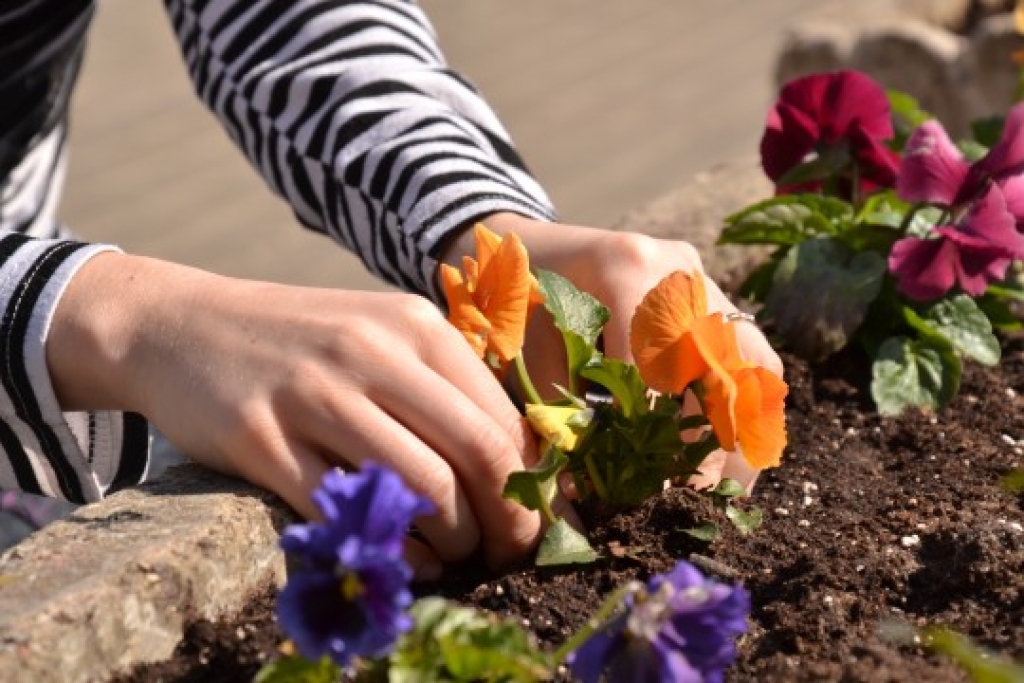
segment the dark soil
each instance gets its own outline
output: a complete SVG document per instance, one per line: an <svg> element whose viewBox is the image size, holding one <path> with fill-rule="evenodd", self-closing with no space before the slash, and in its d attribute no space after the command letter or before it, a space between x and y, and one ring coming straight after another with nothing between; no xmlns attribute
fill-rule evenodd
<svg viewBox="0 0 1024 683"><path fill-rule="evenodd" d="M644 579L671 566L677 558L690 558L721 578L742 582L753 595L752 631L740 642L740 658L728 676L730 681L965 681L957 667L917 647L894 644L884 636L883 625L896 620L915 625L944 624L1012 657L1024 659L1024 498L1002 491L999 479L1013 468L1024 467L1024 339L1007 341L999 370L969 365L959 397L939 416L916 414L897 419L880 419L865 401L867 376L863 360L847 355L811 370L798 359L787 358L789 447L782 467L764 474L750 503L765 510L764 527L743 538L702 499L686 489L673 489L632 513L614 515L593 526L592 537L605 556L596 566L567 570L525 570L497 579L460 567L449 580L432 591L528 622L544 643L559 643L600 603L601 595L630 578ZM272 619L272 596L268 596L233 623L194 625L174 661L136 671L130 681L248 681L281 641ZM710 519L719 521L723 537L710 544L693 539L685 530Z"/></svg>

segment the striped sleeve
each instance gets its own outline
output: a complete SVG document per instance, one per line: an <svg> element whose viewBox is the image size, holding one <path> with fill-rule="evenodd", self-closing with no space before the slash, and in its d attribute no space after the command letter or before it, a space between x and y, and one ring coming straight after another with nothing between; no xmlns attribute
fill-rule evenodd
<svg viewBox="0 0 1024 683"><path fill-rule="evenodd" d="M506 210L541 219L553 219L553 208L541 187L527 171L500 122L473 87L447 67L428 21L415 3L401 0L352 1L332 0L164 0L197 91L271 187L289 202L301 224L326 234L358 254L370 271L405 289L438 297L434 275L438 247L448 234L489 213Z"/></svg>
<svg viewBox="0 0 1024 683"><path fill-rule="evenodd" d="M0 232L0 330L0 450L0 489L15 489L81 503L97 500L110 492L142 481L147 465L148 429L144 419L128 412L62 412L54 393L45 358L45 345L50 323L61 295L75 273L90 257L112 247L52 239L37 239L5 230Z"/></svg>

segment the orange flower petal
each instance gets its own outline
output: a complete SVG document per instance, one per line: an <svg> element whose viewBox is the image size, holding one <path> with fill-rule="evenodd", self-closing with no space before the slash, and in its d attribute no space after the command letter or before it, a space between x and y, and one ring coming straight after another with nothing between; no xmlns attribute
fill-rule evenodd
<svg viewBox="0 0 1024 683"><path fill-rule="evenodd" d="M463 272L465 275L467 288L470 292L474 292L477 288L477 284L479 280L479 265L476 260L468 256L463 256Z"/></svg>
<svg viewBox="0 0 1024 683"><path fill-rule="evenodd" d="M474 297L480 309L492 325L487 347L494 351L501 362L508 362L518 354L523 346L530 299L532 278L526 249L516 235L509 233L501 241L500 245L487 265L481 268L480 277Z"/></svg>
<svg viewBox="0 0 1024 683"><path fill-rule="evenodd" d="M672 369L682 363L686 349L679 347L680 342L690 329L695 320L706 315L707 310L706 295L703 279L678 270L666 277L647 293L635 312L631 323L630 336L630 345L640 373L649 386L660 391L667 390L677 394L685 384L681 376L681 368Z"/></svg>
<svg viewBox="0 0 1024 683"><path fill-rule="evenodd" d="M441 280L449 310L448 321L460 331L478 356L483 358L486 351L492 325L478 307L460 272L447 264L441 264Z"/></svg>
<svg viewBox="0 0 1024 683"><path fill-rule="evenodd" d="M474 236L476 253L476 257L481 271L487 268L497 252L503 240L500 236L490 230L482 223L478 223L474 225Z"/></svg>
<svg viewBox="0 0 1024 683"><path fill-rule="evenodd" d="M740 428L739 440L746 460L754 467L761 469L778 466L787 441L785 424L784 401L789 389L785 382L764 367L748 367L737 372L738 396L736 406L736 415Z"/></svg>
<svg viewBox="0 0 1024 683"><path fill-rule="evenodd" d="M707 417L718 439L721 448L727 451L735 451L737 446L737 421L735 411L737 392L737 385L732 375L727 372L718 371L710 373L702 379L703 400Z"/></svg>

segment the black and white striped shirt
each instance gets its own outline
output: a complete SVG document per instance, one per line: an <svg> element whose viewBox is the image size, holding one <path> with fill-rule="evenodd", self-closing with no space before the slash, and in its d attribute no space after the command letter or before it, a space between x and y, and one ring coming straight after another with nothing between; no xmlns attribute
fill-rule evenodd
<svg viewBox="0 0 1024 683"><path fill-rule="evenodd" d="M544 191L527 172L498 119L472 87L448 68L421 8L410 0L163 0L197 92L275 192L287 200L301 224L328 235L358 254L371 271L402 288L435 297L436 249L447 234L486 214L505 210L550 220L554 213ZM68 103L81 61L95 0L21 0L0 5L0 344L0 486L86 503L141 480L147 467L148 435L143 417L113 412L71 413L61 411L50 382L44 354L47 330L59 297L78 268L92 255L115 247L70 241L54 217L63 178Z"/></svg>

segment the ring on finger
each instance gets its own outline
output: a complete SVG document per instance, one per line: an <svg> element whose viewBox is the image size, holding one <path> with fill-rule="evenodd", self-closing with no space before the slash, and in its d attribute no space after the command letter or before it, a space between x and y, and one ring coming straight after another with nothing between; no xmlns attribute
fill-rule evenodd
<svg viewBox="0 0 1024 683"><path fill-rule="evenodd" d="M727 321L734 322L747 322L756 325L756 319L754 315L740 311L734 311L724 315L724 317Z"/></svg>

